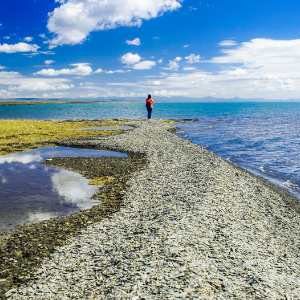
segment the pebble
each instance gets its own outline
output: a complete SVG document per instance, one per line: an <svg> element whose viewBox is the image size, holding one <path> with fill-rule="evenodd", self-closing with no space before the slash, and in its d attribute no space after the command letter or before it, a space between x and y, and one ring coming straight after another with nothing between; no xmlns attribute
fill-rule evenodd
<svg viewBox="0 0 300 300"><path fill-rule="evenodd" d="M11 290L5 294L10 299L134 299L297 299L300 293L300 217L290 206L285 203L279 194L254 176L233 166L205 149L180 138L168 131L169 125L154 121L137 120L125 124L136 128L121 135L91 138L79 142L73 141L65 142L66 145L82 145L107 148L125 152L145 154L150 163L145 168L133 175L124 194L122 209L99 223L91 225L54 252L50 258L44 259L32 280L17 289Z"/></svg>

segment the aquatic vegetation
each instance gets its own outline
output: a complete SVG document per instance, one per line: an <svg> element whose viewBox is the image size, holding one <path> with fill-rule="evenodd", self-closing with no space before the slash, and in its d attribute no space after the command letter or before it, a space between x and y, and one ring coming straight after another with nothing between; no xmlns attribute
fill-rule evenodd
<svg viewBox="0 0 300 300"><path fill-rule="evenodd" d="M26 120L0 120L0 155L9 154L15 152L38 148L38 147L48 145L54 145L56 140L91 136L108 135L120 134L123 130L117 129L118 127L119 121L115 120L83 120L73 121L75 120L60 121L46 120L48 121ZM90 127L107 127L107 126L116 128L116 130L98 129L93 129Z"/></svg>
<svg viewBox="0 0 300 300"><path fill-rule="evenodd" d="M90 180L89 183L91 185L102 185L108 183L109 183L115 180L115 178L114 177L104 176L102 177L97 177Z"/></svg>

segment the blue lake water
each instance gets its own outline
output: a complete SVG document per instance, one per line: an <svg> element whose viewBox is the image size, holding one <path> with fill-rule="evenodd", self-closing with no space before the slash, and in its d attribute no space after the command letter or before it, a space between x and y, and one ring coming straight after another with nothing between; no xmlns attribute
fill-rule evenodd
<svg viewBox="0 0 300 300"><path fill-rule="evenodd" d="M223 158L273 182L289 190L300 199L300 103L280 103L276 102L260 103L250 102L252 103L154 103L153 118L176 119L198 119L194 122L185 122L176 124L179 129L178 135L183 138L189 139L198 144L207 148ZM56 120L77 119L131 118L146 118L146 111L144 103L86 103L82 104L48 104L29 106L0 106L0 119L33 119L37 120L52 119Z"/></svg>
<svg viewBox="0 0 300 300"><path fill-rule="evenodd" d="M75 156L86 157L115 156L127 156L127 154L109 151L60 147L51 147L49 146L27 151L0 156L0 231L5 232L15 228L16 225L22 225L30 223L34 223L54 217L61 216L72 213L82 209L87 209L101 202L92 198L99 188L99 186L90 185L89 180L80 174L61 169L46 167L38 163L54 156L67 157Z"/></svg>

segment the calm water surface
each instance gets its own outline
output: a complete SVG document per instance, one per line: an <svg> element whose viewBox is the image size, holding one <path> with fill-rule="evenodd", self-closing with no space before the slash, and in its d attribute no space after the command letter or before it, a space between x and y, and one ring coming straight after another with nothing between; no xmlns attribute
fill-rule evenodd
<svg viewBox="0 0 300 300"><path fill-rule="evenodd" d="M178 135L183 138L190 139L195 143L207 148L223 158L228 160L289 190L300 199L300 103L253 103L154 103L153 118L176 119L197 119L197 122L186 122L175 124L180 128ZM146 111L144 103L88 103L84 104L59 104L27 106L0 106L0 119L53 119L57 120L78 119L131 118L146 118Z"/></svg>
<svg viewBox="0 0 300 300"><path fill-rule="evenodd" d="M38 163L48 158L58 156L62 157L79 156L89 157L110 156L127 156L126 154L110 151L93 150L61 147L43 147L38 149L23 152L0 156L0 188L1 192L0 197L0 231L4 232L14 228L17 225L32 223L72 213L82 209L87 209L100 202L90 198L99 190L99 186L89 185L89 180L84 177L80 174L64 170L43 166Z"/></svg>

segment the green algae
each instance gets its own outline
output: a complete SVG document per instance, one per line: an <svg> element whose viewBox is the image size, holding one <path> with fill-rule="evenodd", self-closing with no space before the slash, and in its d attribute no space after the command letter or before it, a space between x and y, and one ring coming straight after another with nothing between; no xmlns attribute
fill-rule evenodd
<svg viewBox="0 0 300 300"><path fill-rule="evenodd" d="M0 155L3 155L26 150L33 149L43 146L55 145L53 144L60 139L81 138L79 137L114 135L122 133L124 130L118 129L119 124L119 120L75 120L57 121L49 120L45 121L29 120L0 120ZM101 127L113 127L116 130L109 130L101 129ZM93 127L100 127L99 129L88 129ZM127 121L123 120L121 121L125 122Z"/></svg>

